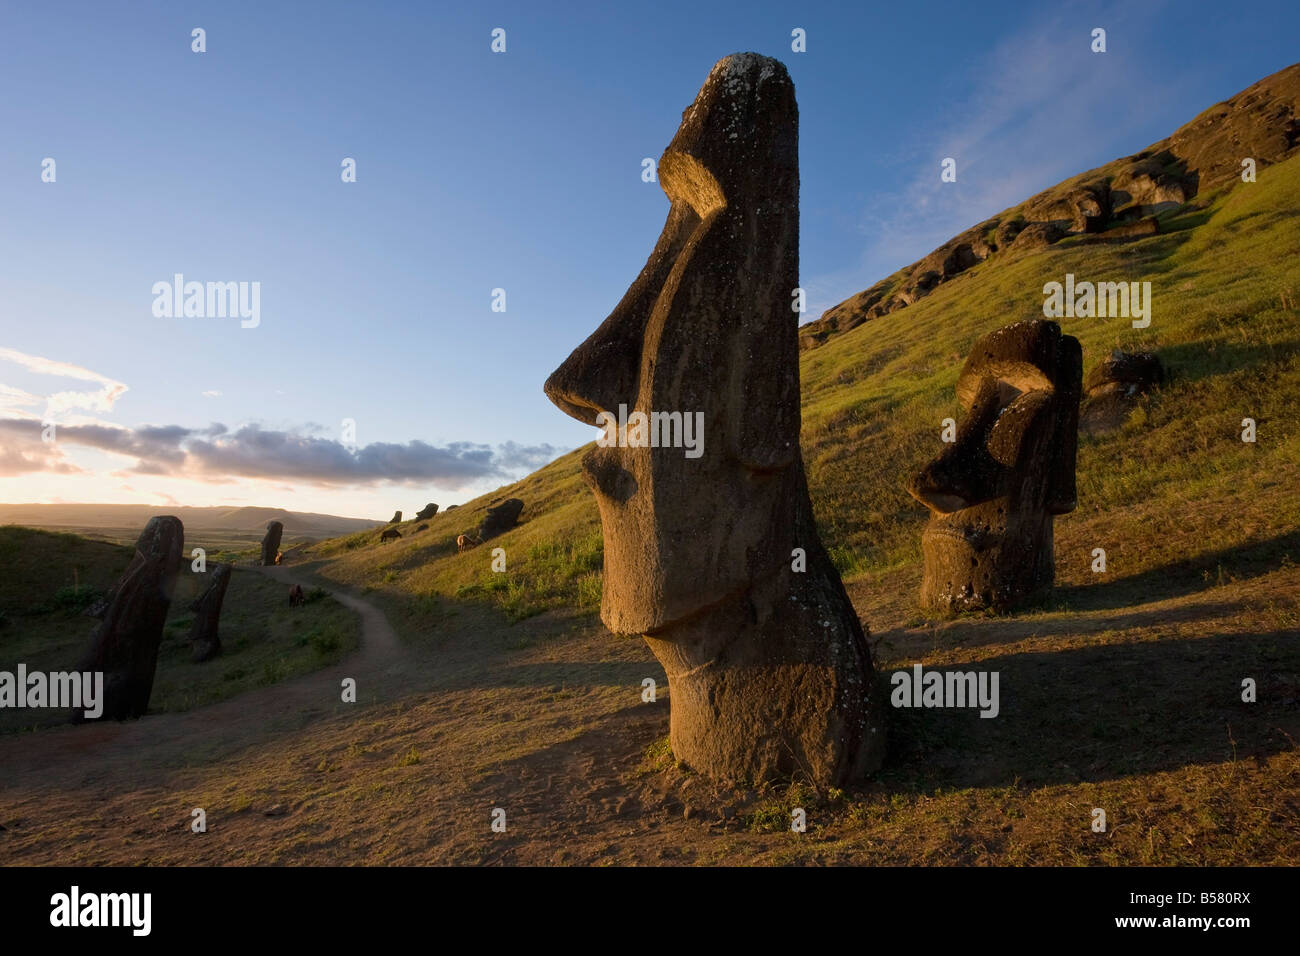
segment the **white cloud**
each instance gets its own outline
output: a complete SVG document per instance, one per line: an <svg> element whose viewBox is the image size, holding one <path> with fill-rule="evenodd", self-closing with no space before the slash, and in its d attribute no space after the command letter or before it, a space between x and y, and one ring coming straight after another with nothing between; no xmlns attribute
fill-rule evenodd
<svg viewBox="0 0 1300 956"><path fill-rule="evenodd" d="M79 409L105 413L111 411L114 404L128 389L126 385L94 371L68 363L26 354L9 348L0 348L0 361L12 362L34 373L95 383L101 386L97 391L61 391L43 397L45 404L44 420L53 421L70 411ZM33 398L30 394L9 386L0 385L0 408L18 402L22 397ZM28 406L33 402L24 401Z"/></svg>

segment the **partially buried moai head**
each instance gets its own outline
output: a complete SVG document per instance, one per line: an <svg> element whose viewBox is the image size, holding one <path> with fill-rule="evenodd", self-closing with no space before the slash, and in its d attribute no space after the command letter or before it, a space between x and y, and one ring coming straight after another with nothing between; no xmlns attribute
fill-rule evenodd
<svg viewBox="0 0 1300 956"><path fill-rule="evenodd" d="M1050 589L1054 578L1053 516L1074 510L1076 502L1075 464L1082 367L1080 344L1053 321L1034 320L1007 326L976 341L956 383L957 396L967 413L953 441L909 483L909 493L929 508L932 516L923 534L924 575L921 594L921 605L933 610L1007 610Z"/></svg>

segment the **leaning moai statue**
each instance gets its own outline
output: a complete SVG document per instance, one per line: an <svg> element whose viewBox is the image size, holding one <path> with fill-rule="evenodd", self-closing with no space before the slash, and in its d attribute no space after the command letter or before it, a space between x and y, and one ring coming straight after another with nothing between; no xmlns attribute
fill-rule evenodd
<svg viewBox="0 0 1300 956"><path fill-rule="evenodd" d="M957 381L956 392L966 414L952 442L910 482L909 493L930 509L932 515L921 537L924 563L921 603L926 609L946 611L989 610L1001 612L1046 594L1054 580L1053 516L1072 511L1076 504L1075 464L1082 375L1081 344L1052 321L1035 320L1010 325L986 335L975 343Z"/></svg>
<svg viewBox="0 0 1300 956"><path fill-rule="evenodd" d="M120 720L142 716L147 710L154 680L158 652L183 549L183 526L178 518L171 516L152 517L138 539L132 562L112 590L110 604L92 637L89 649L76 668L83 672L104 672L103 718Z"/></svg>
<svg viewBox="0 0 1300 956"><path fill-rule="evenodd" d="M266 532L261 545L261 565L266 566L276 565L283 532L283 524L279 521L271 521L267 526Z"/></svg>
<svg viewBox="0 0 1300 956"><path fill-rule="evenodd" d="M216 566L208 574L209 580L207 586L200 596L190 605L190 609L195 615L189 638L192 645L192 658L194 662L205 662L221 654L222 650L219 632L220 613L233 568L232 564L224 563Z"/></svg>
<svg viewBox="0 0 1300 956"><path fill-rule="evenodd" d="M400 523L402 520L402 511L396 510L393 516L388 523L391 524Z"/></svg>
<svg viewBox="0 0 1300 956"><path fill-rule="evenodd" d="M436 515L439 508L438 504L430 502L415 515L415 520L426 520Z"/></svg>
<svg viewBox="0 0 1300 956"><path fill-rule="evenodd" d="M605 432L581 466L597 500L604 532L603 622L615 633L642 633L669 676L671 747L678 760L716 779L753 782L798 776L820 787L841 784L878 768L884 752L883 708L864 631L816 532L800 451L800 396L794 295L798 282L798 131L794 85L781 62L746 52L717 62L659 163L659 182L671 202L665 227L646 265L613 313L547 380L544 391L566 413Z"/></svg>

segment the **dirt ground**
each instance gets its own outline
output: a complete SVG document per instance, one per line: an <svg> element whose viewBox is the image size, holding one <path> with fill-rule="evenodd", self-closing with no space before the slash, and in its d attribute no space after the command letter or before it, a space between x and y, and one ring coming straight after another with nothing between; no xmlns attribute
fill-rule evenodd
<svg viewBox="0 0 1300 956"><path fill-rule="evenodd" d="M641 639L610 635L591 617L550 613L509 626L488 609L465 606L419 643L400 640L374 602L334 592L364 618L362 649L338 666L188 713L0 737L0 855L8 864L787 864L1148 864L1300 862L1300 614L1300 568L1286 569L1123 607L1103 593L1074 595L1071 610L917 625L908 620L910 574L852 582L850 593L871 631L881 675L912 666L997 670L1001 680L1000 718L982 721L974 711L893 710L890 761L862 790L817 794L797 784L758 792L721 789L674 765L666 751L669 699L664 675ZM1241 702L1241 680L1257 679L1259 702ZM805 808L807 832L790 831L790 810ZM658 681L658 701L641 702L644 677ZM358 703L341 702L341 683L357 681ZM1095 808L1106 810L1108 829L1094 833ZM267 569L285 583L297 580L294 568ZM206 833L191 829L196 807L206 814ZM492 830L495 809L505 810L505 833Z"/></svg>

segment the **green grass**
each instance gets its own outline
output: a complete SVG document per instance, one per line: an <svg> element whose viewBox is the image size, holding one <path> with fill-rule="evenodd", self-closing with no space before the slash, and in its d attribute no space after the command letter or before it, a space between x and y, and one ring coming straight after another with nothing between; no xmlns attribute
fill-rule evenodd
<svg viewBox="0 0 1300 956"><path fill-rule="evenodd" d="M360 622L356 615L317 587L307 592L307 604L297 609L288 607L286 587L255 571L236 567L224 601L220 629L224 654L204 664L192 663L188 635L193 616L188 608L205 582L183 561L163 635L150 707L153 712L182 711L220 701L254 688L277 683L335 662L359 646ZM0 670L13 670L20 661L31 670L64 670L74 666L87 647L96 622L80 612L113 585L130 561L132 548L64 534L3 525L0 536ZM0 730L9 731L32 725L32 711L0 710Z"/></svg>
<svg viewBox="0 0 1300 956"><path fill-rule="evenodd" d="M1136 575L1163 566L1176 556L1217 555L1284 537L1300 524L1300 496L1283 491L1300 476L1300 445L1295 432L1295 396L1300 393L1300 330L1294 305L1300 294L1300 157L1262 171L1258 182L1216 192L1164 217L1165 234L1125 243L1085 243L1073 238L1032 254L995 257L906 308L860 326L802 355L803 452L823 542L846 580L918 567L925 511L904 492L907 479L938 450L941 419L963 417L952 387L974 339L997 327L1042 315L1042 285L1071 271L1080 278L1152 281L1153 317L1148 329L1133 329L1127 319L1062 319L1063 330L1081 340L1086 372L1114 348L1157 350L1170 370L1171 382L1143 400L1127 426L1105 436L1080 438L1078 462L1079 508L1057 522L1059 581L1076 584L1088 580L1075 571L1099 540L1120 553L1119 575ZM578 470L585 446L515 483L430 520L427 530L385 546L372 531L323 543L312 550L324 576L374 591L417 633L463 601L492 607L509 623L558 607L593 615L599 606L601 539L596 505ZM525 500L522 526L466 554L456 554L455 536L475 527L488 501L508 494ZM1239 441L1241 418L1256 418L1260 438L1253 446ZM490 571L492 547L506 548L507 572Z"/></svg>

